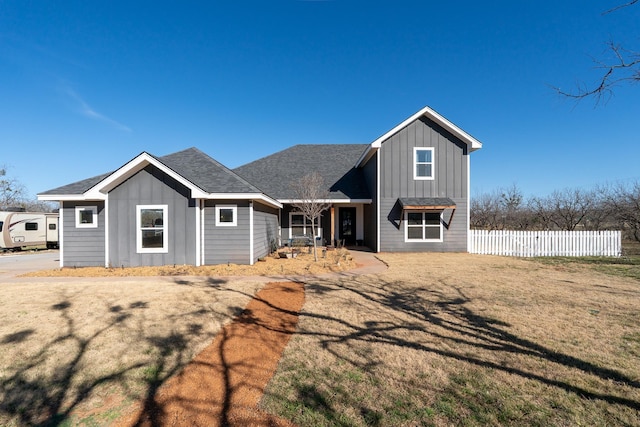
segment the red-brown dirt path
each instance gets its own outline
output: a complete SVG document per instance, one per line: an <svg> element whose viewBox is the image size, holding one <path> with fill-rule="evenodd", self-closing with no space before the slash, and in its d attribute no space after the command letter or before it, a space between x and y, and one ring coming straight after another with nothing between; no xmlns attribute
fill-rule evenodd
<svg viewBox="0 0 640 427"><path fill-rule="evenodd" d="M304 302L304 284L289 282L272 282L266 284L249 303L243 313L230 324L224 327L213 342L190 362L182 372L165 383L133 413L115 425L124 427L138 426L292 426L289 422L260 411L258 405L265 388L275 371L282 353L296 327L299 312Z"/></svg>

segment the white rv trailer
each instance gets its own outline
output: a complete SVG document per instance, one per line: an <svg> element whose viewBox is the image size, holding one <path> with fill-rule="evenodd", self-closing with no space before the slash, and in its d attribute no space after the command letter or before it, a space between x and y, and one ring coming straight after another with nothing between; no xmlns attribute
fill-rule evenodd
<svg viewBox="0 0 640 427"><path fill-rule="evenodd" d="M48 248L55 248L59 247L58 238L58 213L24 212L0 211L0 251L15 250L19 250L25 247L45 246Z"/></svg>

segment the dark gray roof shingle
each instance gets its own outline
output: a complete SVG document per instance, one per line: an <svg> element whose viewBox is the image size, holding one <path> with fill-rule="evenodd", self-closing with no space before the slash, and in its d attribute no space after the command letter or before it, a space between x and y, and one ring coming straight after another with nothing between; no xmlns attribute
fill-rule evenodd
<svg viewBox="0 0 640 427"><path fill-rule="evenodd" d="M267 194L279 200L296 199L292 184L302 177L313 172L319 173L323 178L332 199L367 199L371 198L365 182L362 170L353 168L357 161L369 144L312 144L308 145L297 145L244 165L234 169L234 171L263 190Z"/></svg>
<svg viewBox="0 0 640 427"><path fill-rule="evenodd" d="M208 193L263 193L260 189L255 186L206 154L196 148L190 148L185 150L157 158L161 162L176 172Z"/></svg>
<svg viewBox="0 0 640 427"><path fill-rule="evenodd" d="M203 152L195 148L191 148L161 157L150 155L206 192L213 193L263 193L260 189L250 183ZM113 173L113 172L100 175L79 181L40 193L44 195L50 194L55 195L78 195L85 192Z"/></svg>

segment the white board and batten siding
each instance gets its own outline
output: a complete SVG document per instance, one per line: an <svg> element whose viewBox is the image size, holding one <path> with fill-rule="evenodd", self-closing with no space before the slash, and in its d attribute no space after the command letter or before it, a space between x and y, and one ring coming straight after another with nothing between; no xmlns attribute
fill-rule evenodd
<svg viewBox="0 0 640 427"><path fill-rule="evenodd" d="M555 256L620 256L622 252L621 237L621 231L520 231L498 230L470 230L469 243L469 253L522 257Z"/></svg>

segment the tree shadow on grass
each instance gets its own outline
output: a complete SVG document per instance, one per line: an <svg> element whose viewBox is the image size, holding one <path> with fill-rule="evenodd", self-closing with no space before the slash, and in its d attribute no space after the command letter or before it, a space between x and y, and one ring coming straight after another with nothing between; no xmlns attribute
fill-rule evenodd
<svg viewBox="0 0 640 427"><path fill-rule="evenodd" d="M306 306L300 317L306 319L298 329L297 334L314 336L319 346L347 364L365 370L369 369L368 364L375 364L375 345L381 345L410 349L465 363L476 367L510 374L574 394L582 399L623 406L635 411L640 410L640 402L625 395L624 387L640 389L640 382L612 366L600 365L582 358L578 355L552 349L530 339L519 336L507 322L478 313L471 308L473 301L466 295L463 287L449 285L441 286L416 285L385 280L383 275L328 279L310 280L305 287L309 298L328 296L349 301L335 310L346 308L359 314L360 321L345 320L349 317L323 309L316 312ZM497 362L496 354L524 356L533 361L544 361L550 370L529 368L524 364ZM620 385L619 394L598 391L598 387L585 387L583 379L590 376L597 381ZM581 379L577 380L559 375L554 371L553 366L560 366L580 373ZM299 402L309 396L308 384L296 384ZM360 407L362 413L379 415L379 408ZM321 412L330 413L331 409L325 401ZM337 384L332 393L342 393ZM358 347L369 349L369 355L366 351L357 351ZM308 405L316 405L319 399L314 399ZM350 400L349 392L344 392L345 399ZM314 324L309 329L303 326Z"/></svg>
<svg viewBox="0 0 640 427"><path fill-rule="evenodd" d="M228 317L228 313L213 313L204 308L171 316L181 317L182 324L189 320L181 331L169 330L164 334L150 334L147 328L152 321L146 316L150 306L148 301L140 300L125 304L104 302L100 313L94 313L93 319L100 319L96 327L87 332L87 322L83 317L83 308L75 305L73 296L61 295L60 300L49 307L50 317L63 325L55 336L50 336L41 342L34 341L37 330L27 329L0 337L0 352L6 346L21 344L29 346L29 351L23 359L11 361L9 366L3 367L3 374L0 378L0 425L4 422L27 426L54 426L68 423L82 404L107 390L119 390L123 395L123 400L138 399L141 391L147 396L154 396L160 385L186 365L191 354L188 347L190 340L202 336L206 315L214 314L220 318ZM128 338L135 343L137 352L146 352L148 357L133 357L129 354L114 354L109 356L120 361L108 370L95 365L91 354L101 346L101 341L109 334Z"/></svg>

